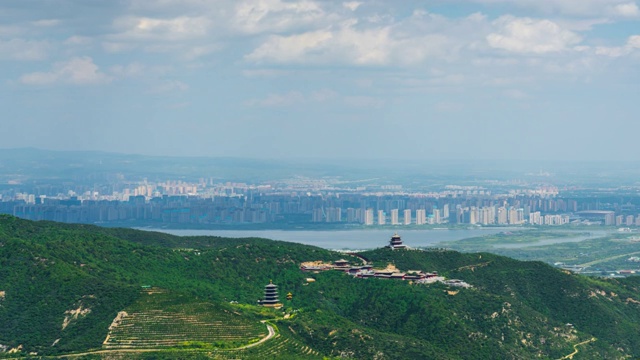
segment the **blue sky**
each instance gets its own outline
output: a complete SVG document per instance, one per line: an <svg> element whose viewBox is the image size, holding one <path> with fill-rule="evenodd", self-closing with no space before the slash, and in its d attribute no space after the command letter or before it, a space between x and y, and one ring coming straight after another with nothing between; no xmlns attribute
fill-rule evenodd
<svg viewBox="0 0 640 360"><path fill-rule="evenodd" d="M634 0L471 0L413 1L155 0L102 1L84 0L5 0L0 3L0 93L2 148L31 147L59 150L96 150L157 155L229 156L271 158L323 158L581 160L640 160L640 152L635 149L640 127L640 9Z"/></svg>

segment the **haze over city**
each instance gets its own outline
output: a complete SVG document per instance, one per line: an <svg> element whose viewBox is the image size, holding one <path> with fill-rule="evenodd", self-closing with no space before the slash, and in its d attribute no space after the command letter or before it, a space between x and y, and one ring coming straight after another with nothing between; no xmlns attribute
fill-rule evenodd
<svg viewBox="0 0 640 360"><path fill-rule="evenodd" d="M62 1L48 2L11 0L0 3L0 105L2 109L3 148L30 147L57 150L94 150L152 155L217 156L272 158L401 158L405 159L640 160L630 148L640 128L636 118L640 79L640 36L638 3L627 0L549 0L401 1L212 1L198 0Z"/></svg>

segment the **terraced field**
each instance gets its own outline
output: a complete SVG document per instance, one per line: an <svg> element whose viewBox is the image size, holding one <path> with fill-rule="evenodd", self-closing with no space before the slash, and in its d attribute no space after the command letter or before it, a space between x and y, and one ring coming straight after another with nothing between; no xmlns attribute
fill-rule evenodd
<svg viewBox="0 0 640 360"><path fill-rule="evenodd" d="M319 360L325 358L316 351L306 346L296 339L294 335L283 325L280 325L281 330L272 338L261 344L246 349L194 350L187 350L183 351L177 350L142 352L129 352L132 350L109 350L108 352L98 353L78 357L79 360L91 360L95 359L108 360L135 360L168 359L201 360L201 359L234 360L240 359L247 360L280 359L311 360Z"/></svg>
<svg viewBox="0 0 640 360"><path fill-rule="evenodd" d="M155 291L149 291L134 305L120 313L111 325L109 333L103 344L103 349L185 348L230 348L239 347L259 340L268 334L266 326L258 321L252 314L242 314L230 307L226 308L221 305L199 302L184 298L178 295Z"/></svg>
<svg viewBox="0 0 640 360"><path fill-rule="evenodd" d="M285 324L280 324L279 331L273 338L258 346L239 351L219 352L214 355L227 359L276 359L285 357L289 357L299 359L322 359L323 357L316 351L296 339L294 335L290 332Z"/></svg>

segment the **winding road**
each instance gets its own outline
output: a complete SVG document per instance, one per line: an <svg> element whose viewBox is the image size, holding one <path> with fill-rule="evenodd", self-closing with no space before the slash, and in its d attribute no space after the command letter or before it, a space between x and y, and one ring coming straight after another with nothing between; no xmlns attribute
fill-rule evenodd
<svg viewBox="0 0 640 360"><path fill-rule="evenodd" d="M577 344L573 345L574 349L574 352L559 359L560 360L569 359L573 359L573 358L579 351L577 347L580 346L585 345L588 343L596 341L596 338L592 338L590 339Z"/></svg>

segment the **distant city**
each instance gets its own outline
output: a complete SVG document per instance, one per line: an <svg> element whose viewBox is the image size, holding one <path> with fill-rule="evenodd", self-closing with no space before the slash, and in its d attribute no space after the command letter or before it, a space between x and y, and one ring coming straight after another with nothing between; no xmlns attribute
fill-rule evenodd
<svg viewBox="0 0 640 360"><path fill-rule="evenodd" d="M41 180L28 186L17 183L5 185L0 192L0 212L31 220L47 220L72 223L163 225L216 225L271 224L287 227L301 225L404 226L445 225L508 226L519 225L557 226L569 224L618 226L640 226L639 198L587 190L563 189L550 185L531 185L519 183L499 182L474 186L442 185L438 191L420 192L401 185L375 184L358 185L335 178L316 179L302 176L253 184L230 182L219 183L212 178L202 178L196 181L171 180L155 181L129 181L120 175L101 185L91 184L86 181L70 182L52 185Z"/></svg>

